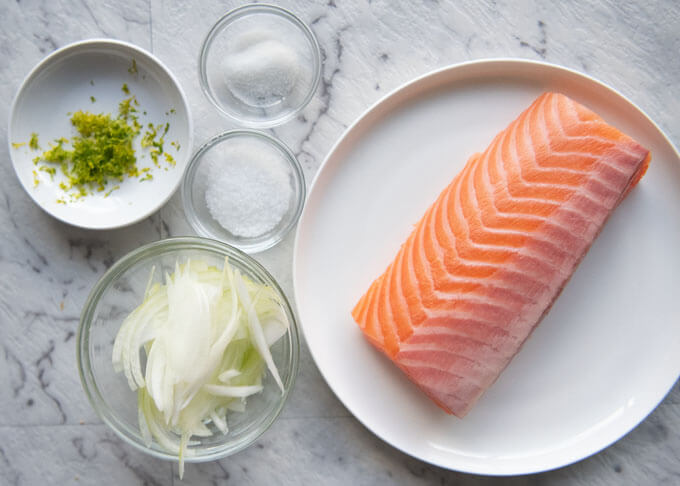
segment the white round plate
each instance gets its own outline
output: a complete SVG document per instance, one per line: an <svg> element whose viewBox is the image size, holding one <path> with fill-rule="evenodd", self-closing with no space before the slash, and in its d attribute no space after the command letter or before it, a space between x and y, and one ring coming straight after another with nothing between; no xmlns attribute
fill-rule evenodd
<svg viewBox="0 0 680 486"><path fill-rule="evenodd" d="M177 80L157 58L140 48L125 42L107 39L92 39L68 45L52 53L39 63L24 80L14 100L10 113L8 133L9 149L14 167L21 184L37 204L57 219L76 226L93 229L109 229L128 225L143 219L164 204L177 188L191 152L193 133L189 109L183 92ZM139 121L145 129L149 122L155 125L170 123L163 149L175 158L176 166L171 168L161 155L157 168L140 144L143 133L135 140L138 168L150 167L153 179L144 181L134 178L127 178L122 182L110 181L106 190L72 201L58 185L66 179L59 169L53 179L47 172L37 171L32 158L50 148L49 143L61 137L69 138L74 132L70 122L70 113L80 110L117 115L119 102L134 94L139 102ZM27 144L17 147L13 145L28 142L33 132L38 134L41 151L31 150ZM130 96L121 90L124 83L129 87ZM117 184L119 189L106 193ZM137 72L131 67L134 59ZM34 177L39 181L36 187Z"/></svg>
<svg viewBox="0 0 680 486"><path fill-rule="evenodd" d="M626 434L650 413L668 392L680 374L680 308L677 303L680 270L680 157L659 128L639 109L614 90L582 74L549 64L517 60L489 60L462 64L434 72L405 85L377 103L346 131L327 157L315 179L298 228L294 256L294 288L301 325L314 360L331 388L358 420L389 444L419 459L446 468L479 474L506 475L537 472L562 466L591 455ZM474 152L483 151L495 135L522 112L541 92L548 90L561 92L586 105L651 150L653 159L648 173L615 212L552 309L502 375L463 420L447 415L422 394L397 368L366 341L349 313L361 295L386 267L423 213Z"/></svg>

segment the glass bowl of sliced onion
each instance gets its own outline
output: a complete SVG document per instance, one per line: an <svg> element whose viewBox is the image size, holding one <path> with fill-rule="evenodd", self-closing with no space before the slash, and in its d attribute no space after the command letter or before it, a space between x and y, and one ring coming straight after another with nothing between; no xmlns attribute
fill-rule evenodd
<svg viewBox="0 0 680 486"><path fill-rule="evenodd" d="M77 336L77 358L81 380L89 400L100 417L126 442L156 457L179 461L180 477L185 462L200 462L218 459L244 449L266 431L279 414L294 383L298 369L299 341L296 321L289 302L273 277L254 259L227 244L203 238L185 237L157 241L133 251L114 264L93 288L83 309Z"/></svg>

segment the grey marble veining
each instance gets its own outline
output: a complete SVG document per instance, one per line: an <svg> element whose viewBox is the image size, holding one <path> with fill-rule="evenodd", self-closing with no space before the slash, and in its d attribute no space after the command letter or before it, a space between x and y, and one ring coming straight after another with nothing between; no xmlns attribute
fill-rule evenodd
<svg viewBox="0 0 680 486"><path fill-rule="evenodd" d="M0 105L0 276L0 485L61 484L180 484L172 464L145 456L120 441L93 413L80 386L75 363L74 337L81 308L92 285L114 261L133 248L163 237L190 234L177 194L155 215L127 229L107 232L82 231L58 222L41 211L22 189L11 168L6 139L9 104L25 74L46 54L72 41L93 37L112 37L130 41L152 51L177 75L188 96L195 123L195 148L216 133L236 126L219 116L200 91L196 67L201 41L217 18L241 1L126 0L122 2L10 0L0 3L0 95L5 102ZM517 57L549 61L584 72L615 87L649 114L677 145L680 141L680 55L680 8L675 0L645 2L600 0L578 2L482 1L289 0L276 3L298 13L316 33L324 54L323 79L315 98L297 119L271 131L292 148L301 161L308 184L337 138L366 108L403 83L430 70L466 60L495 57ZM187 466L184 484L380 484L541 485L680 484L680 388L677 383L661 405L631 433L602 452L569 467L534 475L499 479L452 472L420 462L387 445L356 421L329 390L303 345L299 379L279 421L251 448L218 462ZM257 255L292 297L291 265L293 234L275 248Z"/></svg>

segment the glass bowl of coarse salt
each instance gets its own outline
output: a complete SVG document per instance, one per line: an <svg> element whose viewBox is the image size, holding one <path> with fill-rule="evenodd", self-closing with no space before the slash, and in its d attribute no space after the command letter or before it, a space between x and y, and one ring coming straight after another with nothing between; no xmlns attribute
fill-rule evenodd
<svg viewBox="0 0 680 486"><path fill-rule="evenodd" d="M247 129L226 131L214 137L198 149L187 167L182 186L182 196L185 215L193 229L200 235L228 243L248 253L263 251L277 244L292 228L300 217L306 193L303 171L294 154L281 142L263 132Z"/></svg>
<svg viewBox="0 0 680 486"><path fill-rule="evenodd" d="M217 21L204 40L199 57L199 78L203 92L222 114L247 127L260 128L270 127L281 124L291 119L305 107L313 97L321 77L321 51L315 36L309 27L293 13L277 6L262 4L248 4L232 10Z"/></svg>

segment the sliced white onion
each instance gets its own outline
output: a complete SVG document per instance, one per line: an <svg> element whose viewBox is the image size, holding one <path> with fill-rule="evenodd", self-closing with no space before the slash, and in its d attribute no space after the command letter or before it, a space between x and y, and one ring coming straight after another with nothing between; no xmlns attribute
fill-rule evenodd
<svg viewBox="0 0 680 486"><path fill-rule="evenodd" d="M277 298L275 290L246 278L226 260L221 271L201 260L187 261L184 265L177 262L173 274L165 273L163 283L154 282L155 266L151 271L142 302L122 323L113 345L112 360L114 370L124 374L131 389L138 392L138 417L141 435L147 446L154 440L166 451L179 456L181 478L184 468L184 458L192 454L191 447L199 443L191 438L210 436L217 430L223 434L228 434L227 413L244 411L247 405L246 398L263 391L262 375L267 368L282 391L283 385L269 348L288 331L288 320ZM142 367L141 352L146 353L146 365Z"/></svg>

